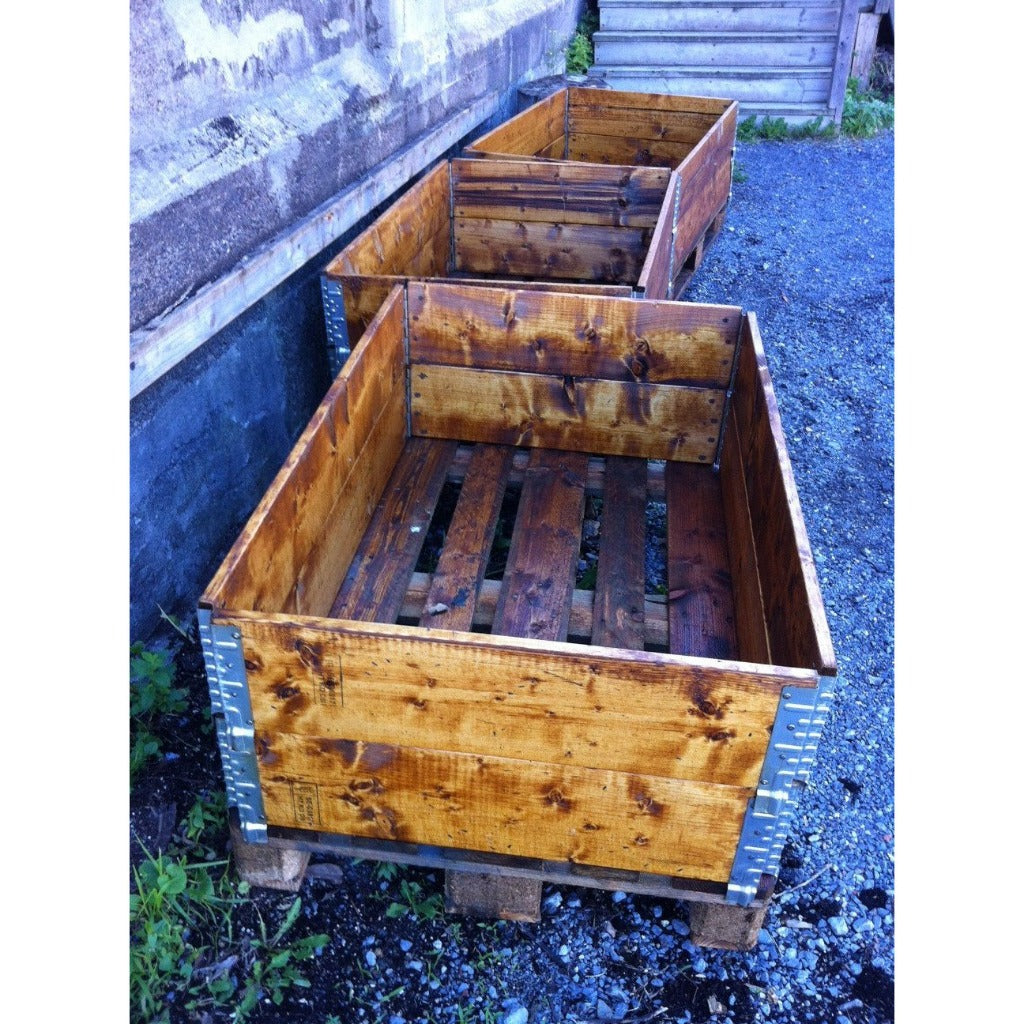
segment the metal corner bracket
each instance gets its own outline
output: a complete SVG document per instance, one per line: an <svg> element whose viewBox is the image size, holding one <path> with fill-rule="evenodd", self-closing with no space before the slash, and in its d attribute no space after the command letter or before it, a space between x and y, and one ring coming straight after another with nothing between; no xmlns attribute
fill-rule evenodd
<svg viewBox="0 0 1024 1024"><path fill-rule="evenodd" d="M815 759L828 707L835 697L835 679L820 677L815 688L785 687L782 692L756 794L749 802L743 823L726 895L727 903L748 906L756 897L762 874L777 876L782 852L796 812L800 790L807 784Z"/></svg>
<svg viewBox="0 0 1024 1024"><path fill-rule="evenodd" d="M255 743L255 733L240 636L233 627L214 624L210 609L200 608L198 612L199 629L224 775L228 806L237 808L243 835L248 842L267 843L267 826L259 780Z"/></svg>
<svg viewBox="0 0 1024 1024"><path fill-rule="evenodd" d="M322 274L320 278L323 309L327 341L327 350L329 370L332 380L337 376L351 352L344 303L343 289L340 282Z"/></svg>

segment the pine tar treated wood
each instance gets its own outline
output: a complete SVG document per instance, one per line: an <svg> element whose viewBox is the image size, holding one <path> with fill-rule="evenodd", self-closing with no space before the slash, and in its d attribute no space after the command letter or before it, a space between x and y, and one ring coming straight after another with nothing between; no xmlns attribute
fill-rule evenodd
<svg viewBox="0 0 1024 1024"><path fill-rule="evenodd" d="M730 192L738 104L731 101L570 88L541 101L465 148L465 157L439 163L333 259L322 275L330 345L344 352L354 345L394 284L415 280L467 280L477 284L662 299L680 296L723 223Z"/></svg>
<svg viewBox="0 0 1024 1024"><path fill-rule="evenodd" d="M665 882L712 902L746 905L761 898L778 864L799 781L806 779L835 661L756 318L735 307L412 281L392 289L201 599L200 618L229 791L251 841L286 834L502 859L505 865L537 864ZM650 501L665 504L667 594L645 587L645 513ZM595 580L577 578L585 519L597 515L600 532Z"/></svg>

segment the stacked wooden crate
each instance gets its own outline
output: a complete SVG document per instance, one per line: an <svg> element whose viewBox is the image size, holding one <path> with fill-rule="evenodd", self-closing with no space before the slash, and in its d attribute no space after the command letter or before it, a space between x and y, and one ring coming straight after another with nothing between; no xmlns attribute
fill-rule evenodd
<svg viewBox="0 0 1024 1024"><path fill-rule="evenodd" d="M536 920L543 880L653 893L689 901L694 942L734 949L753 945L768 903L799 790L808 776L837 669L756 318L738 308L665 300L679 279L671 266L725 214L736 108L732 102L688 100L684 109L655 97L573 95L574 89L477 141L465 158L438 165L327 268L351 351L320 407L201 599L199 617L241 863L255 882L297 886L310 851L326 850L445 868L449 909ZM667 587L659 592L644 577L650 503L664 508ZM587 585L578 574L586 520L599 525L595 578ZM640 141L649 158L642 165L618 162ZM637 129L651 121L662 134L645 137ZM602 246L631 254L617 263Z"/></svg>

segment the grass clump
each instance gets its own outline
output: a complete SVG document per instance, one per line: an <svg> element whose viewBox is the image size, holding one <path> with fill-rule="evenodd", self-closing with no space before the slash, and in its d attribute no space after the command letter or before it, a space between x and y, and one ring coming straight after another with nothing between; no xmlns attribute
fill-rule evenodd
<svg viewBox="0 0 1024 1024"><path fill-rule="evenodd" d="M209 833L226 830L226 811L223 793L211 798L198 798L165 850L154 854L144 850L145 859L134 871L134 891L130 896L130 950L129 973L130 1015L133 1024L166 1024L174 1005L202 1018L214 1007L230 1007L236 1024L245 1021L264 998L279 1006L290 989L310 987L301 966L330 941L327 935L290 936L301 914L301 900L296 898L275 928L271 928L248 898L249 884L234 880L227 859L218 859L208 843ZM255 915L255 925L239 923L244 911L247 921Z"/></svg>
<svg viewBox="0 0 1024 1024"><path fill-rule="evenodd" d="M160 758L162 749L158 733L160 719L165 716L182 714L187 708L187 690L175 685L175 667L171 654L165 650L148 650L139 642L130 647L130 740L129 785L133 786L137 776L146 766Z"/></svg>

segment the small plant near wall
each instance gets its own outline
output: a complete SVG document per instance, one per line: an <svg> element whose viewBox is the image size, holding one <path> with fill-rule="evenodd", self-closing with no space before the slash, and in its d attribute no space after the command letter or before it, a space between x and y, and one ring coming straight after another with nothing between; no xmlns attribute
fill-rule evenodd
<svg viewBox="0 0 1024 1024"><path fill-rule="evenodd" d="M584 75L594 63L593 35L599 25L599 17L596 0L588 0L575 32L566 50L566 73L570 75Z"/></svg>

